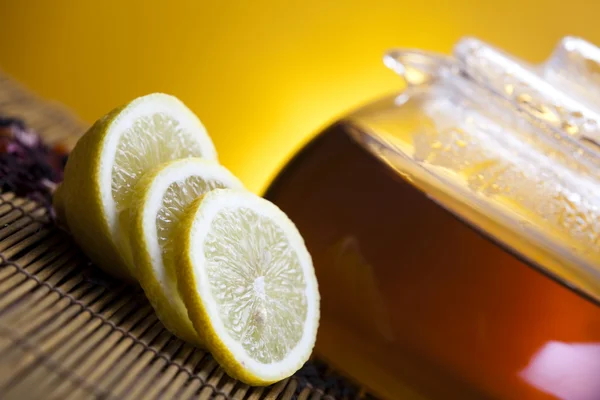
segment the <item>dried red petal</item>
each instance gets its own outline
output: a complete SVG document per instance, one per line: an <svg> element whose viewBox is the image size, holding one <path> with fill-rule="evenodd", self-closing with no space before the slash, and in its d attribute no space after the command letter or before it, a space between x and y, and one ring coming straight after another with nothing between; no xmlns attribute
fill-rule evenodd
<svg viewBox="0 0 600 400"><path fill-rule="evenodd" d="M20 196L25 196L50 206L52 193L57 185L63 178L63 171L66 160L66 149L54 146L51 150L35 132L27 129L23 121L17 119L0 117L0 188L2 192L11 191Z"/></svg>

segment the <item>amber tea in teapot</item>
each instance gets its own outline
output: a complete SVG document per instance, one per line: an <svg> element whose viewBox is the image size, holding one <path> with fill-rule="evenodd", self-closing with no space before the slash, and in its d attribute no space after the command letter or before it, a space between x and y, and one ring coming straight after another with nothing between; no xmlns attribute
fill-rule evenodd
<svg viewBox="0 0 600 400"><path fill-rule="evenodd" d="M407 82L406 91L363 107L328 127L291 160L270 187L265 196L279 205L297 224L313 257L322 296L322 315L316 353L379 396L391 399L600 399L600 196L600 50L579 38L564 38L546 63L532 66L473 38L459 41L452 57L416 51L393 51L384 61Z"/></svg>

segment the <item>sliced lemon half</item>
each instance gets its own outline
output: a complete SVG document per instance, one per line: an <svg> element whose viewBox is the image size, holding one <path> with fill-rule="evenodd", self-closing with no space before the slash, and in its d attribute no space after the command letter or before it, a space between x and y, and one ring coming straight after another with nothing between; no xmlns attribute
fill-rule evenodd
<svg viewBox="0 0 600 400"><path fill-rule="evenodd" d="M102 268L119 277L133 279L132 274L127 267L131 262L120 248L119 241L120 232L118 220L119 212L129 207L134 186L142 175L151 168L165 161L193 156L216 160L217 156L214 146L204 127L196 115L175 97L158 93L141 97L111 112L96 122L78 142L69 157L65 170L65 176L60 191L61 212L75 240L89 257Z"/></svg>
<svg viewBox="0 0 600 400"><path fill-rule="evenodd" d="M251 385L266 385L290 376L308 360L314 346L319 318L319 293L311 258L296 227L280 209L270 202L251 193L229 189L217 189L196 200L185 212L179 232L179 238L175 243L176 268L179 288L193 324L215 358L231 376Z"/></svg>
<svg viewBox="0 0 600 400"><path fill-rule="evenodd" d="M173 264L174 233L179 228L180 220L185 208L197 198L216 188L234 188L243 189L242 183L224 167L213 162L197 158L189 158L167 162L157 167L143 176L136 185L129 212L130 225L127 231L132 251L136 277L165 327L177 336L189 342L202 346L202 342L191 324L187 311L178 291L175 271Z"/></svg>

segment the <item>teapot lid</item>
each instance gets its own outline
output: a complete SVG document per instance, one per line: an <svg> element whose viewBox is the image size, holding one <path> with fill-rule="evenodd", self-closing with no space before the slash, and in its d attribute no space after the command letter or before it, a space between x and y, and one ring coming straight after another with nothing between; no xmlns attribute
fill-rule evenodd
<svg viewBox="0 0 600 400"><path fill-rule="evenodd" d="M392 50L384 57L385 64L405 80L407 87L401 94L364 107L347 118L360 129L352 129L353 135L364 147L447 209L534 266L600 302L600 49L580 38L566 37L561 40L547 61L538 65L527 63L475 38L466 38L458 42L451 56L415 50Z"/></svg>

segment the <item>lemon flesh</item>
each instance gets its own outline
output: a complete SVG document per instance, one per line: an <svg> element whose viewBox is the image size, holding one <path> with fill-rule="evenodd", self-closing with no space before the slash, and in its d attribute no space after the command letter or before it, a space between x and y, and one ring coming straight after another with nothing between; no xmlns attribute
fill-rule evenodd
<svg viewBox="0 0 600 400"><path fill-rule="evenodd" d="M148 169L166 161L186 157L201 157L216 161L217 155L211 140L199 119L180 101L172 96L158 93L141 97L111 112L96 122L78 142L69 157L65 170L65 177L61 187L60 200L68 227L77 243L94 262L108 272L122 278L133 280L131 252L120 245L121 228L119 222L119 211L129 208L134 185Z"/></svg>
<svg viewBox="0 0 600 400"><path fill-rule="evenodd" d="M121 133L113 163L111 180L112 194L117 212L129 206L135 184L140 177L151 168L166 161L195 156L203 156L210 159L216 158L213 150L207 155L205 149L206 144L198 140L187 127L171 115L163 112L157 112L153 114L143 116L137 119Z"/></svg>
<svg viewBox="0 0 600 400"><path fill-rule="evenodd" d="M141 178L132 193L130 210L126 210L130 217L130 228L127 232L135 267L136 277L165 327L177 336L196 345L203 346L203 342L195 331L188 316L187 311L178 291L173 261L175 233L180 225L180 219L186 207L200 196L214 189L227 187L243 189L243 184L226 169L214 162L196 158L188 158L167 162L153 169Z"/></svg>
<svg viewBox="0 0 600 400"><path fill-rule="evenodd" d="M194 326L216 359L231 376L253 385L269 384L291 375L307 361L314 345L319 317L319 293L310 256L298 231L286 215L270 202L252 194L234 190L222 189L212 191L194 202L185 214L175 252L179 287Z"/></svg>

